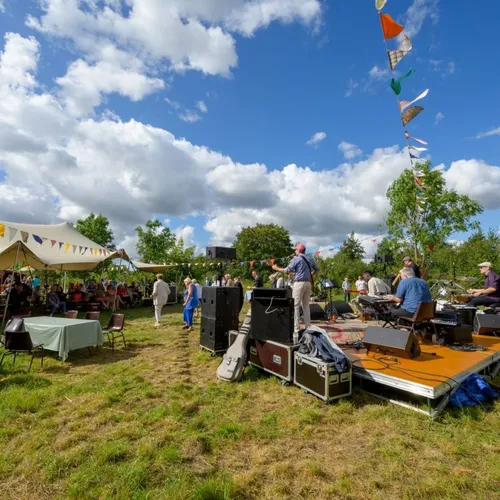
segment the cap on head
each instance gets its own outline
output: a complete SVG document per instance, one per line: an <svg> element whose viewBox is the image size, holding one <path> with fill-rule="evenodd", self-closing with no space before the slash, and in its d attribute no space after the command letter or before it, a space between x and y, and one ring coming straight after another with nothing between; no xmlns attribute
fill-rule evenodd
<svg viewBox="0 0 500 500"><path fill-rule="evenodd" d="M403 258L403 262L406 262L411 261L411 258L408 256L407 256Z"/></svg>
<svg viewBox="0 0 500 500"><path fill-rule="evenodd" d="M492 268L492 264L489 262L483 262L479 264L478 263L478 267L485 267Z"/></svg>
<svg viewBox="0 0 500 500"><path fill-rule="evenodd" d="M297 250L302 253L305 253L306 249L306 248L303 244L299 244L294 248Z"/></svg>

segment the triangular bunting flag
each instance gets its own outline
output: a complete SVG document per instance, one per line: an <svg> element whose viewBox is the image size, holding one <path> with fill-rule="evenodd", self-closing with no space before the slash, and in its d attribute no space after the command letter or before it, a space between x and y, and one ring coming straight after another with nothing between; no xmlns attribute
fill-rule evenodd
<svg viewBox="0 0 500 500"><path fill-rule="evenodd" d="M59 242L59 250L61 250L61 249L64 244L63 242Z"/></svg>
<svg viewBox="0 0 500 500"><path fill-rule="evenodd" d="M377 10L381 10L385 5L387 2L387 0L375 0L375 5Z"/></svg>
<svg viewBox="0 0 500 500"><path fill-rule="evenodd" d="M72 250L73 254L75 254L77 246L78 245L72 245Z"/></svg>
<svg viewBox="0 0 500 500"><path fill-rule="evenodd" d="M84 251L83 254L85 254L88 249L88 247L84 247Z"/></svg>
<svg viewBox="0 0 500 500"><path fill-rule="evenodd" d="M1 224L0 225L0 237L4 237L5 233L5 225Z"/></svg>
<svg viewBox="0 0 500 500"><path fill-rule="evenodd" d="M417 156L413 154L410 152L410 158L413 159L419 160L420 159L419 156Z"/></svg>
<svg viewBox="0 0 500 500"><path fill-rule="evenodd" d="M9 228L9 243L14 238L17 232L17 229L10 227Z"/></svg>
<svg viewBox="0 0 500 500"><path fill-rule="evenodd" d="M414 150L419 152L423 152L428 150L428 148L420 147L416 147L411 145L407 147L409 147L409 149Z"/></svg>
<svg viewBox="0 0 500 500"><path fill-rule="evenodd" d="M71 244L67 243L65 245L65 252L67 252L71 246Z"/></svg>
<svg viewBox="0 0 500 500"><path fill-rule="evenodd" d="M401 83L402 80L409 77L413 72L411 68L407 73L400 78L396 80L394 79L391 80L390 85L396 95L400 94L402 90Z"/></svg>
<svg viewBox="0 0 500 500"><path fill-rule="evenodd" d="M403 126L405 126L409 123L424 110L424 108L420 106L416 106L409 108L402 116L402 120Z"/></svg>
<svg viewBox="0 0 500 500"><path fill-rule="evenodd" d="M51 240L51 247L55 247L53 246L58 242L55 240Z"/></svg>
<svg viewBox="0 0 500 500"><path fill-rule="evenodd" d="M413 100L411 101L400 101L399 105L401 114L406 108L407 108L415 103L420 100L424 98L428 95L430 89L426 89L426 90Z"/></svg>
<svg viewBox="0 0 500 500"><path fill-rule="evenodd" d="M21 237L23 242L26 243L27 243L29 235L29 233L22 231L21 232Z"/></svg>
<svg viewBox="0 0 500 500"><path fill-rule="evenodd" d="M80 256L82 253L83 247L81 246L78 247L79 251Z"/></svg>
<svg viewBox="0 0 500 500"><path fill-rule="evenodd" d="M403 39L400 45L399 49L395 50L388 51L389 62L390 64L391 70L394 70L397 65L412 49L412 42L410 38L406 35L404 35Z"/></svg>
<svg viewBox="0 0 500 500"><path fill-rule="evenodd" d="M410 136L408 132L406 130L405 132L405 136L407 140L413 140L418 143L424 145L428 145L428 143L426 141Z"/></svg>
<svg viewBox="0 0 500 500"><path fill-rule="evenodd" d="M46 242L48 239L49 238L43 237L42 238L43 242Z"/></svg>
<svg viewBox="0 0 500 500"><path fill-rule="evenodd" d="M40 244L44 243L43 242L42 238L40 236L36 235L33 234L32 236L35 241Z"/></svg>
<svg viewBox="0 0 500 500"><path fill-rule="evenodd" d="M395 22L389 14L380 14L380 18L383 32L385 40L393 38L399 35L403 30L403 26Z"/></svg>
<svg viewBox="0 0 500 500"><path fill-rule="evenodd" d="M99 255L102 256L102 249L99 249Z"/></svg>
<svg viewBox="0 0 500 500"><path fill-rule="evenodd" d="M424 187L424 183L423 179L420 178L416 176L414 176L415 181L417 185L417 186L422 187Z"/></svg>

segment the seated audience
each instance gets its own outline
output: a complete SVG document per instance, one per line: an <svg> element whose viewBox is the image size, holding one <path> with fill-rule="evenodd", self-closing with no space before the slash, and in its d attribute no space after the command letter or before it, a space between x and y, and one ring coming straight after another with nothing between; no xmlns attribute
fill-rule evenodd
<svg viewBox="0 0 500 500"><path fill-rule="evenodd" d="M484 262L478 265L480 273L485 276L485 283L483 289L470 289L466 291L473 296L473 297L468 304L470 306L477 306L484 305L482 306L500 305L500 276L495 273L490 262Z"/></svg>
<svg viewBox="0 0 500 500"><path fill-rule="evenodd" d="M41 291L41 289L40 284L33 289L32 300L33 307L34 306L40 306L42 302Z"/></svg>
<svg viewBox="0 0 500 500"><path fill-rule="evenodd" d="M107 297L109 306L113 308L113 312L115 310L120 310L120 305L124 305L124 303L120 296L117 295L116 290L112 284L109 284L107 288L106 299Z"/></svg>
<svg viewBox="0 0 500 500"><path fill-rule="evenodd" d="M47 307L51 310L50 315L51 317L58 310L63 313L66 313L66 303L61 301L60 300L57 294L55 286L52 286L49 293L47 295Z"/></svg>
<svg viewBox="0 0 500 500"><path fill-rule="evenodd" d="M132 306L132 300L127 287L122 283L120 283L117 288L116 292L118 297L122 300L123 304L127 305Z"/></svg>
<svg viewBox="0 0 500 500"><path fill-rule="evenodd" d="M428 284L422 279L416 277L412 267L405 267L400 272L401 280L399 284L395 295L389 295L388 297L395 302L400 304L400 308L396 309L391 309L391 315L394 317L413 317L419 306L423 302L427 303L432 301L430 290Z"/></svg>

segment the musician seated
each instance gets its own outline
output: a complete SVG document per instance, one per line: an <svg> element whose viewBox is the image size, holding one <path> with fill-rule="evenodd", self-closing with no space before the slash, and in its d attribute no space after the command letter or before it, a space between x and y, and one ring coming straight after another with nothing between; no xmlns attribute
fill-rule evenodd
<svg viewBox="0 0 500 500"><path fill-rule="evenodd" d="M428 284L422 279L416 277L413 269L409 267L405 267L400 272L401 280L399 284L395 295L386 296L400 305L400 307L391 309L391 317L413 317L421 303L433 302Z"/></svg>
<svg viewBox="0 0 500 500"><path fill-rule="evenodd" d="M391 292L391 288L382 279L374 277L370 271L365 271L363 274L363 281L365 284L365 289L359 291L359 296L351 301L349 303L354 310L363 315L366 311L364 307L373 305L373 301L364 299L367 297L378 298ZM355 283L358 287L358 282Z"/></svg>
<svg viewBox="0 0 500 500"><path fill-rule="evenodd" d="M500 305L500 276L495 273L490 262L483 262L478 265L480 273L486 276L484 287L483 289L470 289L466 291L474 297L468 304L470 306L477 306L481 305L485 306Z"/></svg>

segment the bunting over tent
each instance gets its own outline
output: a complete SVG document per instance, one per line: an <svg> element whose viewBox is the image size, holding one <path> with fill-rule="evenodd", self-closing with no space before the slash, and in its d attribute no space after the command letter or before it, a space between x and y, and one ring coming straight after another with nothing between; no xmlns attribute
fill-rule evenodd
<svg viewBox="0 0 500 500"><path fill-rule="evenodd" d="M15 262L11 258L19 241L24 251L19 253L19 260L37 269L53 269L70 271L95 269L100 262L109 258L117 258L121 256L116 252L111 252L79 233L71 223L65 223L50 225L23 224L0 221L0 269L6 269Z"/></svg>

